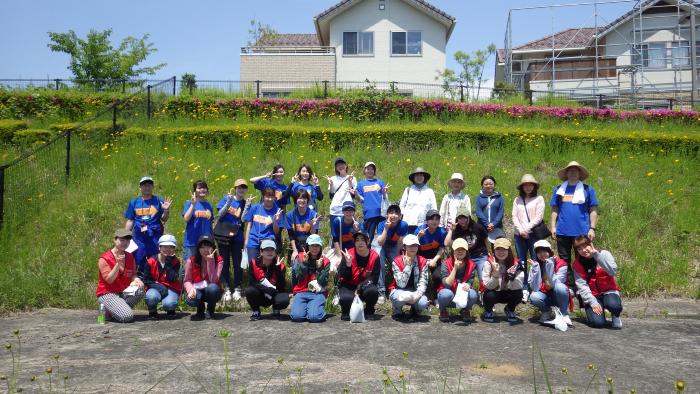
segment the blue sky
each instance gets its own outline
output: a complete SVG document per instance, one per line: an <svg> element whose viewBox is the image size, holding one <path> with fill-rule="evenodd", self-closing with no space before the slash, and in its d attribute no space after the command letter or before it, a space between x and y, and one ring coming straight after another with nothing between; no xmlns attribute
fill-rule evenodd
<svg viewBox="0 0 700 394"><path fill-rule="evenodd" d="M314 33L312 17L338 1L336 0L252 0L208 1L160 0L140 1L124 0L120 2L33 0L0 0L0 52L3 56L0 66L0 78L51 78L70 77L67 55L51 52L47 47L49 31L64 32L72 29L82 38L91 29L113 29L112 41L116 46L123 37L130 35L139 37L147 32L158 51L149 57L146 64L168 63L156 76L165 78L189 72L195 74L199 80L210 79L237 80L239 76L239 50L248 40L249 21L254 18L271 25L281 33ZM492 0L485 2L469 0L431 0L431 3L457 18L457 26L447 46L448 67L457 68L452 56L458 50L469 52L484 48L493 42L500 48L503 44L508 10L517 7L554 4L546 0ZM515 12L513 19L513 37L516 45L570 27L593 26L595 22L593 6L571 7ZM633 2L599 5L599 24L603 25L632 8ZM493 74L492 61L484 72L489 79ZM570 0L562 0L561 3L574 3Z"/></svg>

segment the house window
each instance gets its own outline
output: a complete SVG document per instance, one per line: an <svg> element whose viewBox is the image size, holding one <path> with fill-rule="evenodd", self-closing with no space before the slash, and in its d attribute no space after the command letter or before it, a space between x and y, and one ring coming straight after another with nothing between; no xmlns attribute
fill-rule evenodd
<svg viewBox="0 0 700 394"><path fill-rule="evenodd" d="M672 63L673 67L690 66L690 45L688 41L676 41L671 44Z"/></svg>
<svg viewBox="0 0 700 394"><path fill-rule="evenodd" d="M391 46L392 50L391 55L422 55L422 32L392 32L391 35L392 44Z"/></svg>
<svg viewBox="0 0 700 394"><path fill-rule="evenodd" d="M634 45L632 49L632 64L640 67L649 68L666 68L667 59L666 52L666 42L655 42L657 43L640 44Z"/></svg>
<svg viewBox="0 0 700 394"><path fill-rule="evenodd" d="M343 32L343 55L372 55L374 50L373 45L373 32Z"/></svg>

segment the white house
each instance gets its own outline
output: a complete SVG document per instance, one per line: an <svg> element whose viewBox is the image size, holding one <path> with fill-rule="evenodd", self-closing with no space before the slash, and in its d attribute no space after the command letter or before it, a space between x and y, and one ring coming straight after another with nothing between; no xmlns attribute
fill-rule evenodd
<svg viewBox="0 0 700 394"><path fill-rule="evenodd" d="M343 0L314 17L315 34L281 34L275 37L263 39L254 46L241 48L240 79L244 81L288 81L300 86L306 81L350 81L395 82L415 84L435 84L436 71L446 68L445 48L456 23L456 19L424 0ZM280 92L285 90L285 84L280 83L270 89ZM401 90L411 90L409 86L404 84ZM295 84L287 83L287 87L290 91ZM419 92L406 91L405 94L420 94Z"/></svg>
<svg viewBox="0 0 700 394"><path fill-rule="evenodd" d="M496 80L511 82L519 89L528 87L532 90L549 91L587 91L604 94L690 94L692 82L692 70L696 63L691 56L691 41L700 44L691 32L691 25L699 26L700 8L685 1L665 0L645 0L636 4L633 9L604 26L567 29L531 42L497 51ZM691 23L691 15L695 17L696 23Z"/></svg>

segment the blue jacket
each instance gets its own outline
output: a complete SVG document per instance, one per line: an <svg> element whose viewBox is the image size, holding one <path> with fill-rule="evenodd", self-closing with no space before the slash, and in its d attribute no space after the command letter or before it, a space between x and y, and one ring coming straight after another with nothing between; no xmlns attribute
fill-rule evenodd
<svg viewBox="0 0 700 394"><path fill-rule="evenodd" d="M486 196L481 191L475 200L475 213L478 219L478 223L485 227L491 223L496 227L501 228L505 205L502 195L498 192L494 192L491 196ZM489 206L489 202L491 202L490 209Z"/></svg>

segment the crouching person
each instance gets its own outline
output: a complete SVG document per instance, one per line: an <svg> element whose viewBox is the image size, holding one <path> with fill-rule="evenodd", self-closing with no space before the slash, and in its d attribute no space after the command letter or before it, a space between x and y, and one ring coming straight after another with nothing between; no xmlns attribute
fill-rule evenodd
<svg viewBox="0 0 700 394"><path fill-rule="evenodd" d="M98 261L99 275L96 293L98 300L104 307L108 317L118 322L130 322L134 321L133 306L144 296L144 284L138 277L134 255L126 251L132 238L131 230L119 229L114 234L113 242L114 246L102 254Z"/></svg>
<svg viewBox="0 0 700 394"><path fill-rule="evenodd" d="M259 256L251 261L250 276L250 281L251 285L245 291L246 298L252 311L250 319L256 321L261 319L261 313L260 308L272 306L272 314L274 318L280 318L281 310L289 307L289 294L286 290L285 275L285 263L276 255L276 243L274 239L266 239L261 242L260 247L261 251Z"/></svg>
<svg viewBox="0 0 700 394"><path fill-rule="evenodd" d="M567 262L559 258L555 257L550 243L546 240L538 240L533 246L535 253L536 261L528 260L528 264L531 266L529 274L529 287L532 292L530 296L530 302L542 312L539 322L543 323L551 319L550 312L552 306L557 307L560 311L567 325L572 326L572 322L569 316L569 303L568 272Z"/></svg>
<svg viewBox="0 0 700 394"><path fill-rule="evenodd" d="M375 307L379 297L377 286L380 266L379 255L369 248L369 235L363 232L355 232L353 236L354 248L343 251L338 270L339 292L339 301L341 308L341 320L350 321L349 313L356 293L365 304L364 311L365 318L369 320L376 320Z"/></svg>
<svg viewBox="0 0 700 394"><path fill-rule="evenodd" d="M510 241L505 238L497 238L494 243L494 256L489 258L487 262L484 266L483 277L483 284L486 289L483 296L483 300L485 311L482 319L487 322L494 322L494 316L493 309L495 304L500 303L505 303L504 312L509 322L514 323L518 321L515 311L515 307L522 301L524 273L514 256Z"/></svg>
<svg viewBox="0 0 700 394"><path fill-rule="evenodd" d="M173 235L167 234L160 237L158 241L159 253L156 255L147 259L146 269L143 273L143 281L147 289L145 296L145 301L149 311L149 320L158 320L157 305L161 302L168 318L172 318L176 315L175 310L177 306L179 295L182 289L181 283L179 279L180 262L175 255L176 245L176 240Z"/></svg>
<svg viewBox="0 0 700 394"><path fill-rule="evenodd" d="M429 270L427 261L424 257L418 256L419 242L417 235L409 234L404 237L403 244L405 249L403 253L395 258L392 264L392 269L394 280L389 286L393 312L392 317L396 320L401 320L407 317L402 309L405 304L411 305L411 317L415 318L424 310L428 307L428 300L425 294L428 284L428 274Z"/></svg>
<svg viewBox="0 0 700 394"><path fill-rule="evenodd" d="M294 259L292 267L292 284L294 297L289 317L294 321L323 322L326 317L325 307L326 297L326 287L328 282L330 267L330 262L322 253L323 242L319 234L312 234L305 240L308 247L308 252L300 251Z"/></svg>
<svg viewBox="0 0 700 394"><path fill-rule="evenodd" d="M464 238L459 238L452 243L452 255L447 258L441 267L441 273L442 279L438 289L437 301L439 305L441 322L450 322L449 315L447 307L458 307L453 300L459 289L467 294L467 301L466 306L461 307L461 317L463 322L467 323L471 323L471 308L476 302L478 298L478 293L470 286L476 276L478 277L475 263L468 257L468 243Z"/></svg>
<svg viewBox="0 0 700 394"><path fill-rule="evenodd" d="M184 284L186 295L185 302L189 305L196 308L196 314L191 316L191 320L197 321L205 319L213 319L214 317L216 304L222 296L222 291L219 285L220 276L223 268L223 259L215 248L215 243L213 237L206 235L202 235L198 240L195 254L187 260L185 269Z"/></svg>

